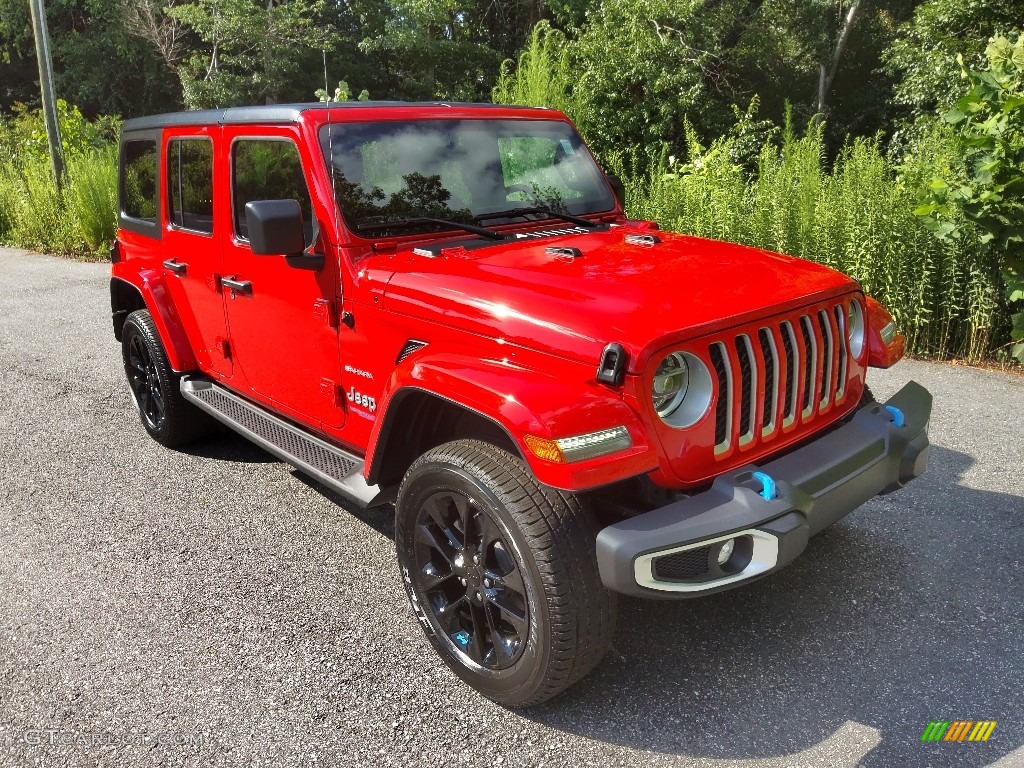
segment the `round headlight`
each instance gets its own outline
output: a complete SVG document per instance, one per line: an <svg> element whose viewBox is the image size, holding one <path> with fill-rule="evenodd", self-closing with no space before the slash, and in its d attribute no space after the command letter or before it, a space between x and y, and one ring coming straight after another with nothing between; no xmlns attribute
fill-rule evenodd
<svg viewBox="0 0 1024 768"><path fill-rule="evenodd" d="M865 320L864 311L859 301L853 298L850 303L848 311L847 322L847 329L850 347L850 351L853 357L859 359L863 351L865 338Z"/></svg>
<svg viewBox="0 0 1024 768"><path fill-rule="evenodd" d="M659 416L664 418L672 414L680 405L686 394L688 383L688 366L681 353L672 353L663 360L656 371L652 386L652 402Z"/></svg>
<svg viewBox="0 0 1024 768"><path fill-rule="evenodd" d="M713 392L711 375L707 366L701 359L688 352L672 352L662 360L655 371L651 388L652 403L658 415L668 427L687 428L693 425L708 412Z"/></svg>

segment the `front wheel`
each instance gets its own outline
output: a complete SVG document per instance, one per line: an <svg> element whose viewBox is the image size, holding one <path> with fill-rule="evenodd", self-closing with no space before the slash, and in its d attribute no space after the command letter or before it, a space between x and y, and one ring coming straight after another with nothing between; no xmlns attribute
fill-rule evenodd
<svg viewBox="0 0 1024 768"><path fill-rule="evenodd" d="M396 547L404 584L415 612L433 646L457 675L486 696L506 706L530 706L559 694L593 670L609 647L614 633L615 599L599 579L595 551L596 525L574 496L539 485L520 458L487 443L464 439L432 449L413 464L403 480L396 507Z"/></svg>

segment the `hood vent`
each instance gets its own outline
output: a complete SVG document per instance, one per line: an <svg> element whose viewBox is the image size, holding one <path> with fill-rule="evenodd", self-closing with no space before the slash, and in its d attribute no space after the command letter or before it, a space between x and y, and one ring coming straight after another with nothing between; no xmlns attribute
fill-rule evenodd
<svg viewBox="0 0 1024 768"><path fill-rule="evenodd" d="M560 247L552 246L545 248L545 254L556 257L562 260L571 261L584 255L580 249L572 247Z"/></svg>
<svg viewBox="0 0 1024 768"><path fill-rule="evenodd" d="M591 231L588 227L577 226L576 227L557 229L548 229L515 234L515 239L531 239L547 237L572 235L579 234L585 234Z"/></svg>
<svg viewBox="0 0 1024 768"><path fill-rule="evenodd" d="M662 243L659 236L652 234L627 234L624 239L625 243L633 245L646 246L651 246Z"/></svg>

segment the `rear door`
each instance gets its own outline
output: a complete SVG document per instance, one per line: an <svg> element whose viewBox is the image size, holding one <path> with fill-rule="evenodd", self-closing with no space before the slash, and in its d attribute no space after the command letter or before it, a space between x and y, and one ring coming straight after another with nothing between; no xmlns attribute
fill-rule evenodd
<svg viewBox="0 0 1024 768"><path fill-rule="evenodd" d="M284 255L254 255L250 249L244 211L246 203L254 200L297 199L303 212L307 243L313 245L317 229L310 196L310 183L303 163L297 128L260 129L257 136L249 126L227 126L225 131L231 176L232 231L225 242L224 278L247 286L243 291L223 288L235 361L254 396L272 402L293 419L318 427L340 427L344 421L344 410L338 387L340 372L335 306L338 281L338 264L329 256L318 271L289 264Z"/></svg>
<svg viewBox="0 0 1024 768"><path fill-rule="evenodd" d="M224 227L223 220L215 226L213 197L215 144L218 128L190 128L165 131L163 146L164 179L163 232L163 266L166 276L166 284L200 366L206 372L226 380L233 374L230 353L225 343L227 332L224 303L219 284L223 254L217 238Z"/></svg>

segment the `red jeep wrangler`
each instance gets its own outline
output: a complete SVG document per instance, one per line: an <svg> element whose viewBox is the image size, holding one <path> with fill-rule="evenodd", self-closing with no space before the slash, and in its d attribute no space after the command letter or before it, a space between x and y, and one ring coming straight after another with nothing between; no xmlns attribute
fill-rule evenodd
<svg viewBox="0 0 1024 768"><path fill-rule="evenodd" d="M556 111L502 106L355 102L189 112L128 120L121 137L119 235L112 252L111 309L129 383L145 429L166 447L198 439L218 420L360 506L395 504L395 542L401 574L416 616L445 663L483 694L507 705L533 705L565 690L595 667L613 639L615 593L652 598L688 598L733 588L779 570L799 555L811 537L875 495L899 488L926 469L931 396L913 382L882 406L865 389L866 368L890 366L904 354L891 317L850 278L821 265L761 250L660 231L654 223L626 217L621 182L602 172L570 122Z"/></svg>

